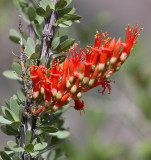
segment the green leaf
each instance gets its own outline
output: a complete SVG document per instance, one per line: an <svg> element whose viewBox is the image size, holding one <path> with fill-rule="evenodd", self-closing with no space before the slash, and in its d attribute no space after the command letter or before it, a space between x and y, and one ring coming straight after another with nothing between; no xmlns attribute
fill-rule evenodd
<svg viewBox="0 0 151 160"><path fill-rule="evenodd" d="M51 45L51 49L53 50L57 49L60 43L60 37L55 37L57 38L54 38Z"/></svg>
<svg viewBox="0 0 151 160"><path fill-rule="evenodd" d="M10 125L6 124L7 125L2 125L1 128L2 132L8 135L16 135L14 136L19 135L19 132L18 131L13 129Z"/></svg>
<svg viewBox="0 0 151 160"><path fill-rule="evenodd" d="M73 21L78 20L82 17L81 16L74 14L66 14L63 18L67 20L72 20Z"/></svg>
<svg viewBox="0 0 151 160"><path fill-rule="evenodd" d="M25 101L25 95L24 94L20 89L17 93L17 95L18 99L22 102Z"/></svg>
<svg viewBox="0 0 151 160"><path fill-rule="evenodd" d="M30 21L34 21L36 17L36 13L35 9L31 6L30 8L29 6L27 13Z"/></svg>
<svg viewBox="0 0 151 160"><path fill-rule="evenodd" d="M10 100L10 108L12 112L16 115L18 121L19 119L19 108L20 108L16 100L12 97Z"/></svg>
<svg viewBox="0 0 151 160"><path fill-rule="evenodd" d="M38 8L39 6L36 1L37 0L31 0L32 3L35 8Z"/></svg>
<svg viewBox="0 0 151 160"><path fill-rule="evenodd" d="M75 40L73 39L68 39L66 40L60 44L59 49L56 51L60 52L66 50L64 49L69 49L71 45L72 46L74 44Z"/></svg>
<svg viewBox="0 0 151 160"><path fill-rule="evenodd" d="M68 39L68 35L63 35L65 36L60 37L60 41L61 43Z"/></svg>
<svg viewBox="0 0 151 160"><path fill-rule="evenodd" d="M4 106L1 106L2 111L3 113L9 120L14 121L18 121L18 119L14 113L8 108Z"/></svg>
<svg viewBox="0 0 151 160"><path fill-rule="evenodd" d="M63 131L59 131L55 133L49 133L49 135L55 136L59 139L65 139L69 137L70 136L70 132L65 130Z"/></svg>
<svg viewBox="0 0 151 160"><path fill-rule="evenodd" d="M45 149L46 148L48 144L45 142L41 143L39 143L34 146L34 150L40 151L41 150Z"/></svg>
<svg viewBox="0 0 151 160"><path fill-rule="evenodd" d="M5 114L7 118L11 121L14 121L14 119L11 113L9 112L11 111L5 110Z"/></svg>
<svg viewBox="0 0 151 160"><path fill-rule="evenodd" d="M27 44L26 48L27 46L26 53L29 57L33 52L34 54L35 49L35 45L34 41L30 38L28 38L27 41L26 46Z"/></svg>
<svg viewBox="0 0 151 160"><path fill-rule="evenodd" d="M19 118L21 121L24 111L24 107L21 103L20 105L19 112Z"/></svg>
<svg viewBox="0 0 151 160"><path fill-rule="evenodd" d="M34 148L34 145L30 143L31 144L27 144L24 148L25 151L28 152L32 152Z"/></svg>
<svg viewBox="0 0 151 160"><path fill-rule="evenodd" d="M41 51L41 45L39 44L38 43L35 47L35 53L37 53L40 57Z"/></svg>
<svg viewBox="0 0 151 160"><path fill-rule="evenodd" d="M28 130L27 129L25 136L25 145L29 144L31 140L31 132Z"/></svg>
<svg viewBox="0 0 151 160"><path fill-rule="evenodd" d="M56 12L57 11L61 10L66 7L67 3L65 0L60 0L56 3L55 8Z"/></svg>
<svg viewBox="0 0 151 160"><path fill-rule="evenodd" d="M7 78L15 80L20 80L22 79L18 77L14 72L15 71L9 70L7 70L3 72L3 75Z"/></svg>
<svg viewBox="0 0 151 160"><path fill-rule="evenodd" d="M32 53L34 54L31 54L30 59L33 60L37 60L39 57L40 56L36 53Z"/></svg>
<svg viewBox="0 0 151 160"><path fill-rule="evenodd" d="M67 6L73 1L71 0L66 0L67 2Z"/></svg>
<svg viewBox="0 0 151 160"><path fill-rule="evenodd" d="M21 67L19 63L14 62L12 65L12 68L17 74L22 75L22 71Z"/></svg>
<svg viewBox="0 0 151 160"><path fill-rule="evenodd" d="M52 149L51 154L49 158L49 160L55 160L56 154L56 152L57 151L53 150Z"/></svg>
<svg viewBox="0 0 151 160"><path fill-rule="evenodd" d="M36 10L37 14L42 17L47 17L47 13L46 12L42 7L38 7Z"/></svg>
<svg viewBox="0 0 151 160"><path fill-rule="evenodd" d="M49 5L51 9L55 10L54 9L54 6L52 0L51 1L49 0L43 0L41 1L40 2L40 7L44 8L42 9L47 9L45 8Z"/></svg>
<svg viewBox="0 0 151 160"><path fill-rule="evenodd" d="M20 37L20 36L19 32L14 29L10 29L10 33L9 34L10 36L9 37L13 42L18 43L19 43Z"/></svg>
<svg viewBox="0 0 151 160"><path fill-rule="evenodd" d="M10 149L15 152L23 152L25 150L23 148L19 147L17 143L13 141L8 141L7 144Z"/></svg>
<svg viewBox="0 0 151 160"><path fill-rule="evenodd" d="M59 18L65 15L66 14L74 14L76 10L75 8L66 8L62 10L59 12Z"/></svg>
<svg viewBox="0 0 151 160"><path fill-rule="evenodd" d="M7 124L11 124L12 122L7 119L6 119L2 116L0 116L0 123Z"/></svg>
<svg viewBox="0 0 151 160"><path fill-rule="evenodd" d="M0 155L2 159L3 160L11 160L11 158L5 153L7 152L1 151L0 150Z"/></svg>
<svg viewBox="0 0 151 160"><path fill-rule="evenodd" d="M66 28L71 26L72 25L72 21L70 20L66 21L63 21L57 26L61 27Z"/></svg>
<svg viewBox="0 0 151 160"><path fill-rule="evenodd" d="M46 10L46 17L49 17L50 15L50 11L51 9L49 5L47 5Z"/></svg>
<svg viewBox="0 0 151 160"><path fill-rule="evenodd" d="M50 133L54 133L58 131L58 128L54 126L45 125L44 127L44 125L39 127L43 132Z"/></svg>
<svg viewBox="0 0 151 160"><path fill-rule="evenodd" d="M16 121L12 123L11 126L12 128L16 130L20 127L21 123L20 121Z"/></svg>

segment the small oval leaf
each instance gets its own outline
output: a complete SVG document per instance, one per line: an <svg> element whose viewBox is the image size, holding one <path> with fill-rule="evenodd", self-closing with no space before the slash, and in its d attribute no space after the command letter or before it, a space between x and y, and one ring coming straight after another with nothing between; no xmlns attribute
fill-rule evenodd
<svg viewBox="0 0 151 160"><path fill-rule="evenodd" d="M34 148L34 145L32 144L27 144L24 148L25 151L28 152L32 152Z"/></svg>
<svg viewBox="0 0 151 160"><path fill-rule="evenodd" d="M36 11L35 10L32 6L28 8L28 12L27 13L30 21L34 21L36 17Z"/></svg>
<svg viewBox="0 0 151 160"><path fill-rule="evenodd" d="M58 131L58 128L57 128L53 126L44 125L46 126L42 126L38 127L44 132L49 133L54 133Z"/></svg>
<svg viewBox="0 0 151 160"><path fill-rule="evenodd" d="M42 17L46 17L47 15L46 11L41 7L38 7L36 10L37 14Z"/></svg>
<svg viewBox="0 0 151 160"><path fill-rule="evenodd" d="M7 152L1 151L0 150L0 155L2 159L3 160L11 160L11 158L5 153Z"/></svg>

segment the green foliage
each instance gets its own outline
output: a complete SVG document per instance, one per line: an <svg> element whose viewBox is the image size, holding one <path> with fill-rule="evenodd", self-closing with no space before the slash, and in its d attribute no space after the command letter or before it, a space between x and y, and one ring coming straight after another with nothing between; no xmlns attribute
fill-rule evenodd
<svg viewBox="0 0 151 160"><path fill-rule="evenodd" d="M31 144L27 144L24 148L25 151L28 152L32 152L34 148L34 145L30 143Z"/></svg>
<svg viewBox="0 0 151 160"><path fill-rule="evenodd" d="M2 132L6 134L7 135L12 136L13 135L14 136L19 135L19 132L11 127L11 125L5 124L7 125L2 125L1 128Z"/></svg>
<svg viewBox="0 0 151 160"><path fill-rule="evenodd" d="M6 154L8 153L3 152L5 151L0 151L0 155L3 160L11 160L11 158Z"/></svg>
<svg viewBox="0 0 151 160"><path fill-rule="evenodd" d="M6 70L8 71L4 71L3 74L5 77L10 79L17 80L21 80L21 78L20 78L16 75L15 75L14 71L10 70Z"/></svg>
<svg viewBox="0 0 151 160"><path fill-rule="evenodd" d="M8 141L7 144L10 149L15 152L20 152L24 151L24 149L20 147L19 146L16 142L12 141Z"/></svg>
<svg viewBox="0 0 151 160"><path fill-rule="evenodd" d="M34 8L34 6L33 8L32 6L28 8L28 16L30 21L34 21L36 17L36 12Z"/></svg>
<svg viewBox="0 0 151 160"><path fill-rule="evenodd" d="M9 36L10 40L11 40L16 43L19 43L20 37L20 36L19 32L14 29L11 29L9 35L10 33L10 38Z"/></svg>

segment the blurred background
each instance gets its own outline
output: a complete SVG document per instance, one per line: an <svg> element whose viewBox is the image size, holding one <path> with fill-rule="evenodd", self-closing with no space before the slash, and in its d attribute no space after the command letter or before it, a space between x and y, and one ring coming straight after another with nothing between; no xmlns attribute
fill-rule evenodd
<svg viewBox="0 0 151 160"><path fill-rule="evenodd" d="M83 99L85 100L85 115L83 112L80 117L80 113L71 108L63 115L66 122L65 126L70 128L73 144L68 144L63 146L63 149L68 152L72 160L151 160L151 78L151 65L150 61L151 57L151 49L150 45L151 39L151 22L150 18L151 12L151 0L95 0L91 1L87 0L73 0L72 6L74 6L77 10L77 14L82 15L81 24L75 24L69 29L67 34L71 37L75 38L77 42L81 41L82 46L89 44L93 45L94 37L96 30L102 30L108 33L111 37L115 36L116 40L120 37L124 40L127 24L135 25L135 23L142 24L143 29L137 43L132 51L130 56L124 64L118 73L112 76L112 80L116 81L112 85L112 91L110 96L106 90L105 95L98 94L99 87L90 91L84 95ZM11 69L11 65L13 56L10 52L18 53L19 46L12 43L9 39L9 29L12 28L18 29L18 17L19 13L13 5L12 1L8 0L0 0L0 50L1 54L0 63L0 105L4 105L5 99L12 96L19 88L18 82L3 77L2 71ZM7 140L11 138L3 135L5 134L0 133L0 148L2 149L6 144Z"/></svg>

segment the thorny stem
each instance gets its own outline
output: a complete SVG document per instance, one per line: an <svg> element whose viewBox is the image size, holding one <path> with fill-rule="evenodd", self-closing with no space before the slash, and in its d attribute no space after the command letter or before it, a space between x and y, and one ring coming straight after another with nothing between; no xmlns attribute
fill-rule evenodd
<svg viewBox="0 0 151 160"><path fill-rule="evenodd" d="M46 67L47 65L52 54L53 54L51 50L50 49L51 44L53 39L56 28L55 24L58 18L58 12L53 10L51 10L50 15L49 17L45 19L45 25L43 30L43 34L41 42L41 48L42 48L40 56L37 62L38 66L40 63L40 59L41 61L42 57L45 57L45 63ZM58 0L52 0L53 4L55 5Z"/></svg>
<svg viewBox="0 0 151 160"><path fill-rule="evenodd" d="M33 99L31 93L30 95L30 90L28 84L25 65L26 61L24 58L25 54L25 52L23 48L23 35L21 19L20 19L19 23L20 39L20 57L19 57L22 70L22 77L24 84L25 94L26 98L26 102L24 108L24 112L22 120L22 124L20 127L20 137L19 139L20 143L20 147L24 148L25 144L25 135L27 130L31 132L31 144L34 138L36 127L36 122L37 118L33 115L32 114L30 108L32 107L33 103ZM42 49L41 54L37 63L39 66L41 58L44 56L46 60L45 62L47 66L47 64L51 55L53 54L50 50L50 48L54 35L56 27L56 26L53 25L56 23L58 16L58 12L51 10L50 16L46 19L45 20L45 24L43 32L43 36L42 38L41 45ZM37 157L32 158L30 154L26 152L21 152L20 154L20 158L23 160L35 160ZM33 39L34 37L33 28L31 24L29 27L28 25L28 30L29 36ZM55 5L58 0L52 0L53 4ZM28 0L28 3L30 3L30 0Z"/></svg>

